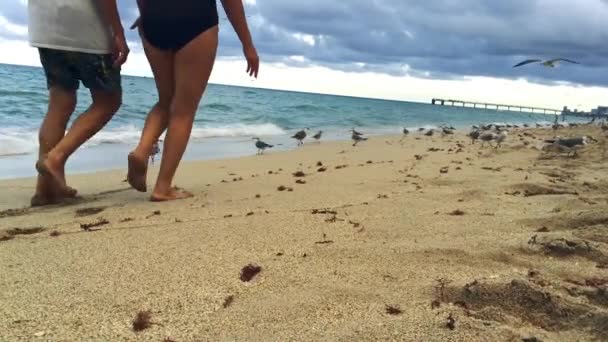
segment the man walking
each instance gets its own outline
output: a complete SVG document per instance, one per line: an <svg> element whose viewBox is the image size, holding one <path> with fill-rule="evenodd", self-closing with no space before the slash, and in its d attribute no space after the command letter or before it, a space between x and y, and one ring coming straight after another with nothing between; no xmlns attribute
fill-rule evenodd
<svg viewBox="0 0 608 342"><path fill-rule="evenodd" d="M68 197L76 196L76 190L67 186L64 171L67 160L79 147L104 127L121 105L122 97L120 67L126 60L129 53L117 8L116 0L28 0L30 46L38 48L41 62L44 69L49 93L48 110L39 131L39 159L36 165L39 174L35 194L31 201L32 206L57 203ZM75 120L66 135L67 124L76 107L77 99L77 90L81 82L90 92L92 100L90 107Z"/></svg>

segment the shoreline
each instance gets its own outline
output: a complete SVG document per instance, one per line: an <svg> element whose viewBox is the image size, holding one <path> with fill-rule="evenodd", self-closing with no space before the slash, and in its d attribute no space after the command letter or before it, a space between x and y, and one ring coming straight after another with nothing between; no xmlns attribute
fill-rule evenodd
<svg viewBox="0 0 608 342"><path fill-rule="evenodd" d="M125 169L68 176L69 183L80 190L82 200L45 208L23 208L31 195L32 179L0 180L0 244L1 302L0 340L26 340L41 337L54 340L177 340L405 340L504 341L535 337L542 341L607 339L608 307L604 292L608 284L607 181L608 162L601 154L608 142L597 125L557 130L557 136L590 134L600 142L587 146L576 158L545 155L533 147L556 132L542 128L512 132L503 147L496 149L471 145L463 134L430 138L414 133L401 141L401 135L375 137L354 147L347 140L308 145L294 150L232 159L184 162L176 176L176 184L194 192L193 199L154 204L122 182ZM132 321L139 311L150 311L153 324L142 332L133 332ZM241 269L251 263L262 268L250 281L241 280ZM158 168L152 167L147 181L153 181Z"/></svg>
<svg viewBox="0 0 608 342"><path fill-rule="evenodd" d="M90 146L85 146L75 152L66 165L66 172L70 174L86 174L90 173L117 170L126 167L126 156L134 145L130 143L103 143ZM201 139L192 139L184 155L184 161L191 162L231 159L255 155L257 150L253 145L252 136L228 136L224 137L213 137ZM29 178L37 176L33 166L37 159L37 155L30 153L17 154L0 156L0 163L10 163L10 170L7 166L0 174L0 181L18 178ZM267 152L280 151L291 151L298 148L294 139L290 138L290 134L283 135L261 136L263 140L275 146ZM351 141L349 134L343 133L348 130L325 132L320 144L327 143L344 142ZM372 129L367 136L373 139L393 136L397 136L401 129L381 128ZM421 135L417 128L436 128L436 125L429 124L419 127L408 127L411 135ZM456 126L455 134L464 134L471 130L466 126ZM310 131L305 145L318 144L310 138L317 131ZM516 130L538 129L532 127L528 128L521 127ZM157 156L156 162L163 156L161 151L161 155ZM18 177L14 175L26 175Z"/></svg>

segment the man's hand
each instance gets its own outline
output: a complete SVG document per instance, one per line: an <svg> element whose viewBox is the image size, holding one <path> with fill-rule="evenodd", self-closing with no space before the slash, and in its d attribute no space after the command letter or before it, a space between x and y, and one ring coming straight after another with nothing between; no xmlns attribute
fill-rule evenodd
<svg viewBox="0 0 608 342"><path fill-rule="evenodd" d="M113 43L113 53L114 67L119 67L123 65L127 60L130 51L125 38L124 34L122 35L115 35Z"/></svg>
<svg viewBox="0 0 608 342"><path fill-rule="evenodd" d="M99 1L102 11L104 22L111 31L113 35L112 48L112 53L115 67L119 67L126 62L129 51L124 34L123 26L122 26L118 12L116 0L102 0L104 1Z"/></svg>
<svg viewBox="0 0 608 342"><path fill-rule="evenodd" d="M259 57L255 48L252 43L249 45L244 46L243 50L245 57L247 61L247 70L246 72L250 75L248 76L253 76L257 79L259 68Z"/></svg>

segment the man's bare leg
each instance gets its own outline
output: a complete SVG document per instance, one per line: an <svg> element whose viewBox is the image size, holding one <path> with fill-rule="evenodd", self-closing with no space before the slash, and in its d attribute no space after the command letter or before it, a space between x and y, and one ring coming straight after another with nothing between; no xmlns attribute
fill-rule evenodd
<svg viewBox="0 0 608 342"><path fill-rule="evenodd" d="M64 170L68 158L83 144L104 127L121 105L121 91L108 92L99 90L91 90L93 102L86 112L79 116L73 124L67 134L61 139L59 143L48 152L46 156L38 160L36 167L40 173L49 177L61 193L68 194L70 191L66 184Z"/></svg>
<svg viewBox="0 0 608 342"><path fill-rule="evenodd" d="M64 136L67 124L76 107L77 96L75 90L66 90L57 86L49 88L49 101L48 110L40 129L39 134L39 158L43 158ZM52 180L47 176L39 175L37 180L36 191L31 200L31 206L38 206L59 203L63 198L63 196L54 189Z"/></svg>

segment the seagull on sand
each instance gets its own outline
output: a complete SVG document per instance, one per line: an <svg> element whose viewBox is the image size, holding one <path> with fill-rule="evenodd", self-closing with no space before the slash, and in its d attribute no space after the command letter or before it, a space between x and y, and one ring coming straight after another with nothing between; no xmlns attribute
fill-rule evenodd
<svg viewBox="0 0 608 342"><path fill-rule="evenodd" d="M441 130L442 136L454 134L453 128L452 127L440 126Z"/></svg>
<svg viewBox="0 0 608 342"><path fill-rule="evenodd" d="M351 130L352 134L351 138L354 142L353 146L356 146L358 142L367 140L368 138L363 137L361 133L357 132L353 129Z"/></svg>
<svg viewBox="0 0 608 342"><path fill-rule="evenodd" d="M525 60L513 66L514 68L533 63L539 63L544 66L547 67L553 68L557 66L560 62L566 62L575 64L579 64L581 63L575 61L563 58L554 58L556 59L552 59L544 61L540 59L531 59Z"/></svg>
<svg viewBox="0 0 608 342"><path fill-rule="evenodd" d="M486 142L491 146L496 148L500 147L502 143L506 140L507 136L507 132L505 131L498 131L497 133L491 132L486 132L479 135L478 139L482 141L482 143L481 147L483 147ZM492 146L492 141L496 141L496 146Z"/></svg>
<svg viewBox="0 0 608 342"><path fill-rule="evenodd" d="M352 127L351 132L355 135L363 136L362 135L364 134L359 132L358 132L353 128Z"/></svg>
<svg viewBox="0 0 608 342"><path fill-rule="evenodd" d="M275 146L266 143L260 140L259 138L255 137L254 136L253 140L256 140L255 145L258 150L257 154L263 154L263 153L266 148L271 148Z"/></svg>
<svg viewBox="0 0 608 342"><path fill-rule="evenodd" d="M321 139L323 131L320 131L314 135L313 138L317 141L319 141Z"/></svg>
<svg viewBox="0 0 608 342"><path fill-rule="evenodd" d="M558 137L555 139L548 139L543 141L546 143L542 148L542 151L546 152L563 153L567 153L568 156L573 152L573 156L577 155L577 151L585 147L589 143L588 140L597 142L598 141L589 136L583 136L579 137L569 138L564 138Z"/></svg>
<svg viewBox="0 0 608 342"><path fill-rule="evenodd" d="M578 145L571 147L569 147L555 143L548 143L544 145L543 145L541 149L543 152L550 153L557 153L555 154L566 153L569 157L572 152L572 156L576 156L577 155L577 151L583 147L585 145Z"/></svg>
<svg viewBox="0 0 608 342"><path fill-rule="evenodd" d="M597 141L596 140L589 136L580 136L582 137L564 138L558 137L555 139L550 139L544 140L545 143L552 144L556 144L564 146L570 148L581 145L587 145L589 142L589 140L593 141Z"/></svg>
<svg viewBox="0 0 608 342"><path fill-rule="evenodd" d="M507 138L507 131L499 131L495 136L494 140L497 142L496 148L501 147L501 145Z"/></svg>
<svg viewBox="0 0 608 342"><path fill-rule="evenodd" d="M471 132L466 135L471 138L471 144L474 144L477 139L479 139L480 135L481 135L481 131L479 130L472 130Z"/></svg>
<svg viewBox="0 0 608 342"><path fill-rule="evenodd" d="M403 141L407 136L409 133L409 131L405 126L402 131L403 133L403 135L401 139L400 138L400 142L404 142Z"/></svg>
<svg viewBox="0 0 608 342"><path fill-rule="evenodd" d="M308 130L308 128L305 129L300 131L293 135L291 138L298 140L298 146L302 145L303 144L303 140L305 139L307 135L306 130Z"/></svg>

